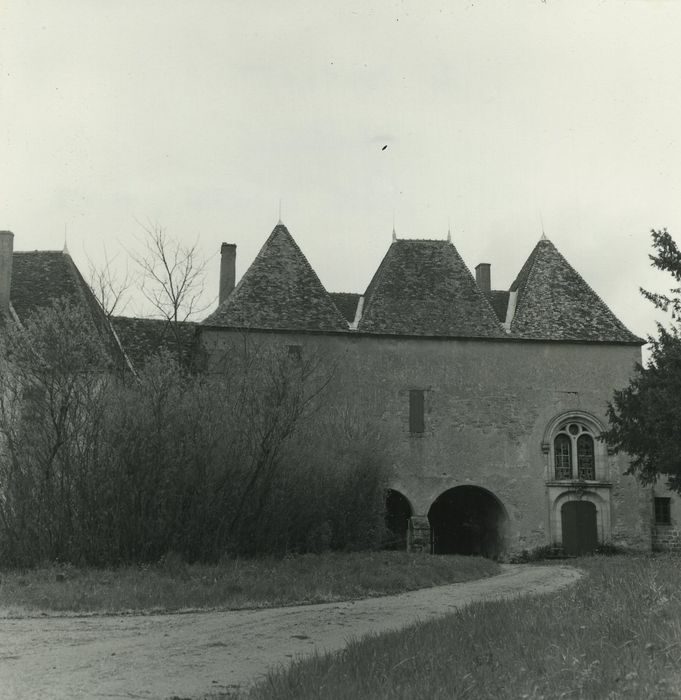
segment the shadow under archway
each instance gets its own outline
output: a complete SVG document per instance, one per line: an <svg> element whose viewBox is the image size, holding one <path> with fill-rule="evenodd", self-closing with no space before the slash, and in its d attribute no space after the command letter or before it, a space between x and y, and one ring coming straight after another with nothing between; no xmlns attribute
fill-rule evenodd
<svg viewBox="0 0 681 700"><path fill-rule="evenodd" d="M412 508L407 498L401 493L393 489L387 489L385 503L385 517L386 535L383 545L384 549L395 550L406 550L407 544L407 535L409 520L413 513Z"/></svg>
<svg viewBox="0 0 681 700"><path fill-rule="evenodd" d="M498 558L505 548L505 533L508 519L502 504L492 493L482 488L473 486L458 486L443 492L433 503L428 514L431 530L432 548L433 554L449 554L478 555L493 559Z"/></svg>

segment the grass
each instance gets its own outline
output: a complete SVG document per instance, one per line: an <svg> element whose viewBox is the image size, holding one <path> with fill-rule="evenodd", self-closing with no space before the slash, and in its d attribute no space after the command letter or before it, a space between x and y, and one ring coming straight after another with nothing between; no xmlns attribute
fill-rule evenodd
<svg viewBox="0 0 681 700"><path fill-rule="evenodd" d="M73 567L51 566L25 571L6 571L0 574L0 617L22 616L49 613L74 613L167 612L194 609L244 609L347 600L396 593L426 587L487 577L499 572L498 564L485 559L465 557L438 557L400 552L338 553L313 554L276 559L226 560L216 565L188 565L172 555L159 565L110 569L82 569Z"/></svg>
<svg viewBox="0 0 681 700"><path fill-rule="evenodd" d="M575 586L544 597L515 601L477 604L435 621L419 624L401 631L354 641L341 653L314 656L271 674L247 696L251 700L333 698L337 700L438 698L521 698L532 700L547 698L632 698L681 698L681 558L672 556L590 557L573 562L589 573Z"/></svg>

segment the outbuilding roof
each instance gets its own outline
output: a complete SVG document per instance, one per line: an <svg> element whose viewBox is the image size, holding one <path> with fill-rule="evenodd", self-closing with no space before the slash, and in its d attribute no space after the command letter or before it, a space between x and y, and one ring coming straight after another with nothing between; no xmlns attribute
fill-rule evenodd
<svg viewBox="0 0 681 700"><path fill-rule="evenodd" d="M341 313L348 323L354 322L356 316L357 308L361 295L357 293L333 292L329 292L330 296L336 307Z"/></svg>
<svg viewBox="0 0 681 700"><path fill-rule="evenodd" d="M168 353L186 367L190 367L195 349L194 340L197 324L190 322L179 322L175 323L162 319L138 318L117 316L111 318L112 325L127 355L135 369L141 369L150 358L163 352Z"/></svg>
<svg viewBox="0 0 681 700"><path fill-rule="evenodd" d="M14 251L12 258L12 271L10 291L10 301L19 319L27 319L35 310L51 306L55 299L66 298L78 303L85 303L91 310L97 306L89 288L69 255L61 251Z"/></svg>
<svg viewBox="0 0 681 700"><path fill-rule="evenodd" d="M484 293L485 294L499 321L503 323L506 319L510 292L505 290L492 290Z"/></svg>
<svg viewBox="0 0 681 700"><path fill-rule="evenodd" d="M115 366L122 367L126 366L125 356L111 328L105 315L77 267L66 251L14 251L12 257L12 271L10 287L10 303L19 320L26 321L36 310L52 306L56 300L65 299L86 312L100 336L109 357Z"/></svg>

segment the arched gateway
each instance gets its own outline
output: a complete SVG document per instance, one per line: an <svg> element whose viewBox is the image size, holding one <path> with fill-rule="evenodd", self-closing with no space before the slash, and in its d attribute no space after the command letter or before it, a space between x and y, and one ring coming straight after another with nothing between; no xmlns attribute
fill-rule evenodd
<svg viewBox="0 0 681 700"><path fill-rule="evenodd" d="M404 550L407 545L407 537L409 520L413 513L413 510L408 500L403 494L396 490L392 489L386 490L385 513L386 536L383 548L390 549Z"/></svg>
<svg viewBox="0 0 681 700"><path fill-rule="evenodd" d="M505 550L505 535L508 518L501 502L490 492L482 488L473 486L460 486L445 491L433 503L428 514L431 530L432 548L433 554L451 554L480 555L490 558L496 558Z"/></svg>

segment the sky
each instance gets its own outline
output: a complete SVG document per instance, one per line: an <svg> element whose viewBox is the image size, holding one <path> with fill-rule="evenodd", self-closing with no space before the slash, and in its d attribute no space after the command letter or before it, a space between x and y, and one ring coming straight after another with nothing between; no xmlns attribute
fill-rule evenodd
<svg viewBox="0 0 681 700"><path fill-rule="evenodd" d="M493 288L507 290L543 231L624 323L640 336L655 332L653 307L639 295L639 287L667 290L671 280L650 268L650 229L666 227L681 242L681 3L674 0L591 1L531 0L468 2L381 2L178 0L4 0L0 5L0 229L14 231L16 250L61 249L65 243L82 272L103 264L105 254L122 268L139 245L144 225L162 225L171 236L193 245L208 259L207 304L217 297L220 242L237 243L237 278L246 270L280 216L329 291L363 292L390 244L393 225L400 238L446 238L448 232L471 271L480 262L491 263ZM126 313L150 312L135 293Z"/></svg>

